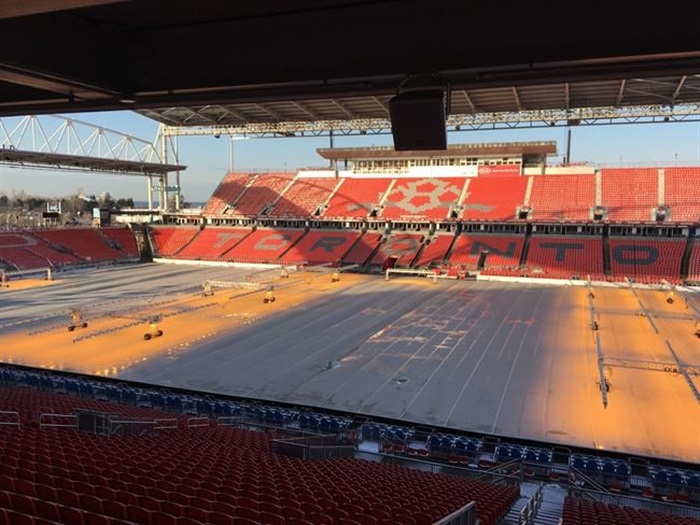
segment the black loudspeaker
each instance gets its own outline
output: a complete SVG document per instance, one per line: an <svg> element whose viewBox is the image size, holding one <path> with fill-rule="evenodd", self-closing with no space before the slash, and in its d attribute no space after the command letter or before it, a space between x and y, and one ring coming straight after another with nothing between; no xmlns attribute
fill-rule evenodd
<svg viewBox="0 0 700 525"><path fill-rule="evenodd" d="M409 91L397 95L389 100L389 107L394 145L395 151L442 150L447 149L446 116L444 94L442 90L434 89L433 90Z"/></svg>

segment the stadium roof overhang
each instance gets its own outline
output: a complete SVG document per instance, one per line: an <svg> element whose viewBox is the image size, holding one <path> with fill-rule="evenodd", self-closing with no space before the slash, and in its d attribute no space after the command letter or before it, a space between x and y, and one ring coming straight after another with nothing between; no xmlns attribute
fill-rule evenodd
<svg viewBox="0 0 700 525"><path fill-rule="evenodd" d="M233 2L210 0L187 1L157 0L57 0L53 2L4 1L0 16L0 116L133 109L164 124L197 132L197 125L229 132L286 135L306 132L386 129L388 122L388 101L410 76L438 76L449 85L451 116L447 125L466 129L498 126L584 124L613 119L666 121L700 117L700 52L697 28L700 4L671 0L662 11L677 14L672 21L660 20L658 11L593 0L568 18L545 2L476 2L448 0L435 4L417 0L325 0Z"/></svg>
<svg viewBox="0 0 700 525"><path fill-rule="evenodd" d="M544 156L557 154L556 143L552 141L535 142L466 144L448 145L447 150L424 150L419 152L411 151L396 151L390 147L348 148L317 148L317 153L322 157L329 160L393 159L429 157L484 157L526 155L535 155Z"/></svg>

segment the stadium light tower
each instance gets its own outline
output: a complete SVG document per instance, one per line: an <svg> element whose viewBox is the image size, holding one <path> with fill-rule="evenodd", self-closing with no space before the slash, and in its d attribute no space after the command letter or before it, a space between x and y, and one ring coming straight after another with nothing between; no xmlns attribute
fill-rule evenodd
<svg viewBox="0 0 700 525"><path fill-rule="evenodd" d="M249 137L245 136L229 135L229 173L233 173L234 169L234 140L245 140Z"/></svg>

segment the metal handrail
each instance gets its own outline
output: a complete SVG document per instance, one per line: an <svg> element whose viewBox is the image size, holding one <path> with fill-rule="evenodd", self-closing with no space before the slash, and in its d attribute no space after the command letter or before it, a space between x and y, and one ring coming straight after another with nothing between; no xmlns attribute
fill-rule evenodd
<svg viewBox="0 0 700 525"><path fill-rule="evenodd" d="M14 416L15 421L4 421L0 420L0 426L15 426L19 428L21 425L21 419L19 415L19 412L15 411L0 411L0 419L4 416Z"/></svg>
<svg viewBox="0 0 700 525"><path fill-rule="evenodd" d="M537 490L524 507L520 511L518 519L518 525L531 525L533 524L543 500L543 495L544 483L540 483Z"/></svg>
<svg viewBox="0 0 700 525"><path fill-rule="evenodd" d="M683 505L657 500L651 500L642 497L587 489L580 487L574 487L570 489L570 494L577 496L585 495L588 499L602 503L660 512L670 514L700 519L700 507L688 505Z"/></svg>
<svg viewBox="0 0 700 525"><path fill-rule="evenodd" d="M177 418L157 418L153 420L154 430L161 430L178 429L178 422Z"/></svg>
<svg viewBox="0 0 700 525"><path fill-rule="evenodd" d="M74 414L62 414L44 413L39 414L39 427L43 429L48 427L69 428L78 428L78 416ZM73 424L57 423L45 423L43 419L48 418L55 419L53 418L73 420Z"/></svg>
<svg viewBox="0 0 700 525"><path fill-rule="evenodd" d="M471 501L457 510L435 522L431 525L473 525L477 523L476 514L476 506L474 501Z"/></svg>
<svg viewBox="0 0 700 525"><path fill-rule="evenodd" d="M186 424L187 428L191 428L206 427L210 426L210 418L201 416L202 417L192 417L188 418Z"/></svg>
<svg viewBox="0 0 700 525"><path fill-rule="evenodd" d="M577 478L581 478L584 482L592 486L597 491L605 493L610 493L606 488L578 469L570 465L569 470L569 479L571 482L571 474L573 473Z"/></svg>

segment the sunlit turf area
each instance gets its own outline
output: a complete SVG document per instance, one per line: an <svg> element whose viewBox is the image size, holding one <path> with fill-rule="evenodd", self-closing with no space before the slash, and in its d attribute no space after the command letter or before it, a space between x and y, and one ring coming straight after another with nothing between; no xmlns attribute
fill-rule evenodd
<svg viewBox="0 0 700 525"><path fill-rule="evenodd" d="M666 291L619 286L573 286L526 282L434 280L403 275L386 281L383 276L343 273L336 282L331 272L290 271L286 278L277 270L152 264L64 274L42 287L14 286L3 291L0 306L0 356L3 362L74 371L194 390L333 409L473 432L694 462L700 461L700 410L696 394L700 384L700 339L695 336L698 294L689 289L671 299Z"/></svg>

